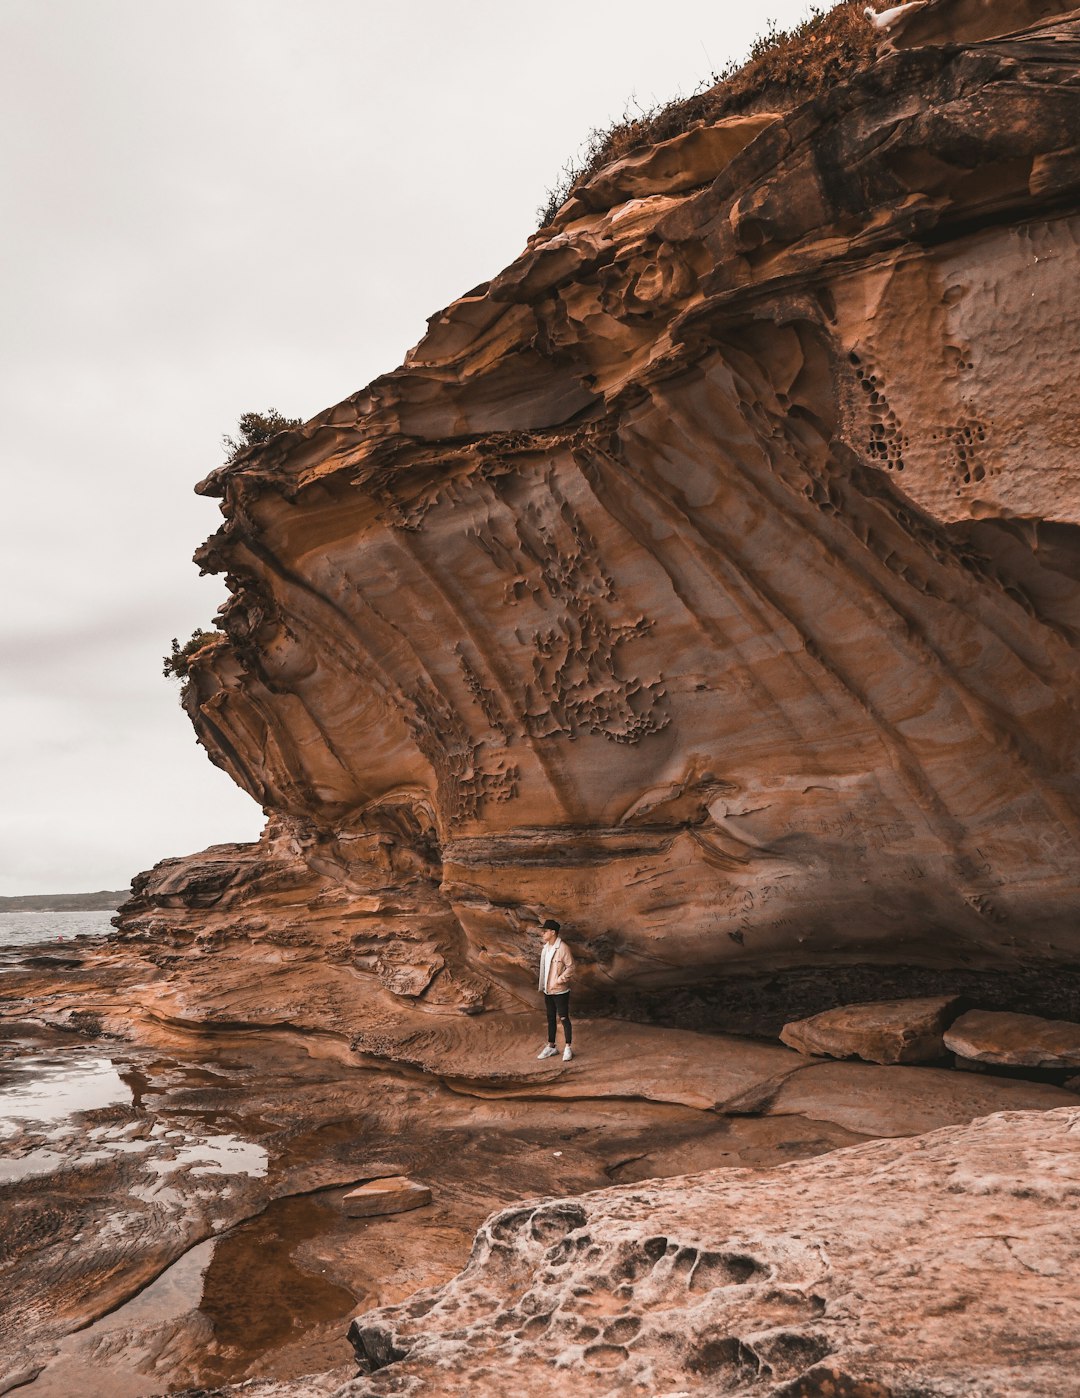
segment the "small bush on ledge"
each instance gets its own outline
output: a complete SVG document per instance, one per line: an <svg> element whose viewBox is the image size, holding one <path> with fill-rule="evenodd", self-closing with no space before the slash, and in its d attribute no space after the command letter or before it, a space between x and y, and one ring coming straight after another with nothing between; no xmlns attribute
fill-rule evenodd
<svg viewBox="0 0 1080 1398"><path fill-rule="evenodd" d="M191 657L208 642L217 639L221 632L197 629L182 647L176 637L172 639L170 653L163 657L163 674L165 678L186 680L189 672Z"/></svg>
<svg viewBox="0 0 1080 1398"><path fill-rule="evenodd" d="M232 462L250 448L263 445L281 432L302 426L302 419L285 417L272 407L265 412L251 411L241 415L238 422L238 437L223 435L222 442L227 454L227 461Z"/></svg>

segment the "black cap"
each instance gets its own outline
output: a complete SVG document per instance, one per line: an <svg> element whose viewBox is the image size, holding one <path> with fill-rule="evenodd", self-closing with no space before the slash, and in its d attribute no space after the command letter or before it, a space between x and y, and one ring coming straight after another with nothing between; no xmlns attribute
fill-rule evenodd
<svg viewBox="0 0 1080 1398"><path fill-rule="evenodd" d="M561 931L561 925L557 920L548 918L542 924L542 930L552 930L557 933Z"/></svg>

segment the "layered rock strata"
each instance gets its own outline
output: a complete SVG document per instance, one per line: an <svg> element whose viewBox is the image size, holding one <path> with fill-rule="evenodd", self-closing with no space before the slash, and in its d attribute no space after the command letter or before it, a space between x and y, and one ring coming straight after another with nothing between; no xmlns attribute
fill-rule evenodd
<svg viewBox="0 0 1080 1398"><path fill-rule="evenodd" d="M184 1242L265 1205L334 1211L316 1250L305 1233L285 1259L374 1307L354 1331L365 1374L342 1393L550 1392L570 1363L577 1392L756 1393L773 1398L946 1398L1063 1393L1072 1379L1076 1093L1021 1079L874 1063L808 1062L785 1047L688 1032L692 1026L768 1028L844 1001L933 995L1075 1018L1080 801L1076 779L1080 554L1071 379L1078 349L1073 303L1080 221L1080 12L1042 0L933 0L900 16L877 63L801 106L776 94L597 169L511 267L444 310L398 372L207 478L226 521L198 558L229 581L221 635L192 654L184 702L206 749L269 813L262 840L163 863L139 879L107 947L8 975L5 1017L129 1043L144 1097L167 1046L230 1054L176 1099L161 1090L146 1163L126 1160L142 1119L93 1126L111 1159L83 1158L74 1135L59 1224L49 1177L7 1188L19 1211L18 1374L64 1385L87 1353L114 1379L117 1354L171 1386L254 1378L251 1394L332 1392L325 1341L306 1349L300 1310L282 1322L288 1361L233 1331L208 1348L204 1311L175 1331L128 1316L50 1360L59 1327L86 1326L179 1248L150 1195L110 1244L115 1190L150 1184L192 1106L214 1127L225 1103L267 1158L267 1183L215 1191ZM535 923L542 912L566 921L581 968L575 1002L653 1018L663 995L679 1028L584 1016L576 1061L538 1062ZM401 1176L432 1192L432 1204L385 1220L348 1220L339 1210L352 1185ZM461 1277L409 1299L457 1269L476 1223L520 1194L583 1193L611 1181L622 1188L516 1207L489 1220ZM222 1306L239 1263L226 1248L213 1285ZM27 1126L19 1160L58 1145Z"/></svg>
<svg viewBox="0 0 1080 1398"><path fill-rule="evenodd" d="M425 881L467 975L518 992L532 979L525 927L540 909L576 924L582 989L663 988L739 970L850 962L988 966L1076 960L1080 866L1076 702L1080 655L1077 434L1069 387L1080 349L1074 299L1080 227L1080 17L1060 5L1010 6L1010 24L964 32L968 5L924 7L870 70L793 110L729 117L615 162L581 187L511 266L437 315L400 370L213 474L199 488L221 499L226 521L197 557L230 585L222 635L193 656L185 703L209 755L290 829L310 868L344 890L369 888L373 874Z"/></svg>

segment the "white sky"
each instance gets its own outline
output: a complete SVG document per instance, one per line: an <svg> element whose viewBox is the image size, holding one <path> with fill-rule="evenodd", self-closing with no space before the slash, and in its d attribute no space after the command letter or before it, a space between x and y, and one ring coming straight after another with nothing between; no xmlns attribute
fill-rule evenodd
<svg viewBox="0 0 1080 1398"><path fill-rule="evenodd" d="M788 28L807 13L804 0L751 3L548 0L543 6L446 0L0 0L0 447L4 508L0 636L0 895L120 887L155 860L258 834L262 812L205 758L160 664L171 638L208 624L225 593L221 579L199 579L190 554L218 525L215 502L195 498L191 486L221 461L220 437L250 408L308 417L398 364L433 312L510 262L536 225L536 209L590 129L616 120L634 97L644 107L683 94L745 49L771 18Z"/></svg>

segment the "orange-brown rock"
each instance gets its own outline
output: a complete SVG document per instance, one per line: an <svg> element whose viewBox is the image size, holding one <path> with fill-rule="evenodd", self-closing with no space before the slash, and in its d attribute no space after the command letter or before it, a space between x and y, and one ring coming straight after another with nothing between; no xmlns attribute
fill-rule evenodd
<svg viewBox="0 0 1080 1398"><path fill-rule="evenodd" d="M782 1041L799 1052L837 1058L855 1057L879 1064L911 1063L931 1061L945 1055L943 1031L955 1016L958 1002L954 996L877 1002L869 1004L845 1005L784 1026L780 1035Z"/></svg>
<svg viewBox="0 0 1080 1398"><path fill-rule="evenodd" d="M544 1013L537 1006L471 1016L422 1010L349 961L350 921L334 935L325 910L311 910L312 932L285 931L306 915L280 888L273 923L231 931L229 910L164 908L173 925L145 936L87 946L60 967L42 956L6 960L0 1018L0 1213L5 1221L0 1273L7 1323L0 1334L0 1389L41 1370L33 1398L115 1398L118 1393L211 1388L272 1374L297 1396L332 1391L352 1375L344 1330L355 1311L404 1302L416 1291L448 1281L467 1261L475 1230L492 1211L525 1197L573 1194L720 1167L757 1170L868 1141L968 1123L990 1112L1080 1109L1080 1096L1049 1084L928 1068L805 1060L783 1045L613 1020L577 1019L580 1055L570 1063L536 1060ZM385 1215L394 1176L433 1189L428 1207ZM382 1191L377 1214L350 1219L346 1197L362 1180Z"/></svg>
<svg viewBox="0 0 1080 1398"><path fill-rule="evenodd" d="M363 1218L400 1213L429 1205L432 1200L431 1189L401 1176L392 1176L372 1180L346 1193L342 1200L343 1211L350 1217Z"/></svg>
<svg viewBox="0 0 1080 1398"><path fill-rule="evenodd" d="M1071 384L1080 349L1073 307L1080 229L1080 19L1062 5L924 6L904 29L905 48L795 110L730 116L619 160L584 184L511 266L440 313L400 370L209 476L200 489L221 499L226 521L197 557L229 582L222 637L194 655L185 704L211 757L289 826L311 868L343 889L366 887L373 869L427 879L458 942L433 942L418 970L385 974L418 995L449 954L480 981L521 992L533 977L522 928L542 910L575 925L583 990L673 986L740 970L841 962L1001 965L1076 957L1080 861L1075 693L1080 673L1080 513ZM966 16L994 10L993 33Z"/></svg>
<svg viewBox="0 0 1080 1398"><path fill-rule="evenodd" d="M944 1040L946 1047L964 1059L981 1063L1055 1069L1074 1069L1080 1067L1080 1024L1063 1021L1053 1021L1036 1016L1006 1012L992 1012L976 1010L962 1015L947 1031Z"/></svg>
<svg viewBox="0 0 1080 1398"><path fill-rule="evenodd" d="M201 1246L268 1201L287 1203L302 1235L277 1261L322 1282L323 1327L355 1286L362 1376L343 1393L576 1392L866 1398L1064 1393L1073 1378L1077 1095L1047 1083L910 1066L807 1061L781 1045L694 1031L740 1026L762 1035L837 1003L965 994L975 1003L1080 1017L1078 695L1080 663L1080 494L1072 385L1080 355L1075 290L1080 253L1080 11L1041 0L927 0L888 26L877 60L804 102L775 83L735 109L595 168L513 264L436 316L400 370L208 477L225 522L197 557L229 583L219 636L192 654L184 702L204 746L271 817L260 842L165 862L137 879L116 939L68 964L11 971L0 1018L126 1043L134 1118L148 1089L163 1134L143 1165L111 1122L95 1137L111 1160L73 1160L65 1197L34 1178L16 1185L23 1277L3 1371L67 1394L86 1359L159 1387L244 1380L246 1393L330 1393L334 1353L299 1342L309 1310L282 1318L286 1360L240 1334L232 1294L257 1245L224 1250L210 1287L218 1307L175 1327L123 1313L49 1359L56 1328L96 1322L180 1245L148 1184L193 1107L214 1122L233 1105L268 1174L181 1216ZM545 913L562 919L577 960L575 1060L538 1062L537 925ZM339 1207L356 1175L440 1180L430 1210L355 1223ZM228 1045L229 1094L213 1068L175 1089L156 1081L213 1044ZM27 1126L19 1169L70 1148ZM559 1192L490 1219L462 1276L468 1234L493 1206ZM113 1242L116 1191L135 1200Z"/></svg>
<svg viewBox="0 0 1080 1398"><path fill-rule="evenodd" d="M1044 1113L1005 1113L908 1141L873 1143L765 1172L728 1170L521 1205L494 1215L481 1229L468 1267L449 1284L357 1318L350 1333L366 1376L342 1387L339 1398L439 1393L441 1398L511 1389L524 1398L558 1392L563 1382L582 1398L612 1398L626 1394L705 1396L760 1394L762 1398L906 1398L918 1394L1046 1398L1075 1391L1073 1366L1080 1301L1069 1281L1078 1266L1077 1217L1080 1183L1075 1138L1080 1116L1073 1108Z"/></svg>

